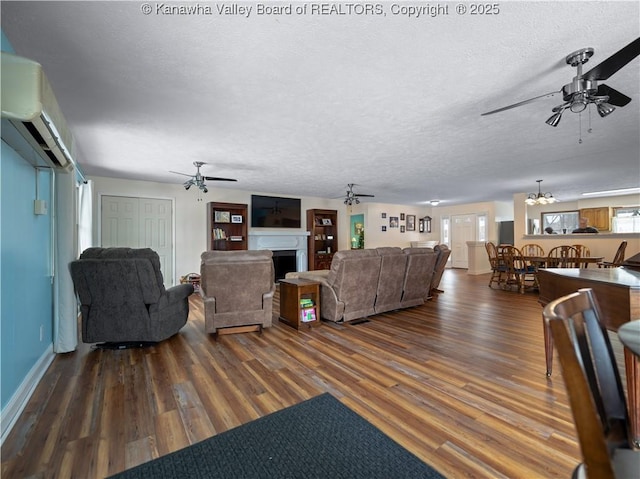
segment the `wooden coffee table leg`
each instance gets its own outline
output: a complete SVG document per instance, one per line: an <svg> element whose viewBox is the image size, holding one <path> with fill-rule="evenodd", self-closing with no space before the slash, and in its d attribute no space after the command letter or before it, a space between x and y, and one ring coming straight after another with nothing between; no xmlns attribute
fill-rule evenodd
<svg viewBox="0 0 640 479"><path fill-rule="evenodd" d="M545 348L546 374L548 378L552 375L553 357L554 346L553 339L550 327L543 315L544 346Z"/></svg>

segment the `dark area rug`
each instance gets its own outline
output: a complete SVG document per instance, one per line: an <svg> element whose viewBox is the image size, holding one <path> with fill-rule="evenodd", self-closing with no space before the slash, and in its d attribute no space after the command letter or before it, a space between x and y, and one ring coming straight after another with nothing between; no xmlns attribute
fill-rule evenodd
<svg viewBox="0 0 640 479"><path fill-rule="evenodd" d="M196 479L200 478L249 479L257 478L388 479L440 479L444 477L326 392L309 400L261 418L175 452L113 476L118 479L179 478Z"/></svg>

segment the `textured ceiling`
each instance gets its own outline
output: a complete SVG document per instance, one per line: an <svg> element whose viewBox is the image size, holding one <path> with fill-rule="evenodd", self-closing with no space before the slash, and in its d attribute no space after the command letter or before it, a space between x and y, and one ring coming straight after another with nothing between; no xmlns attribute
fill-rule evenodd
<svg viewBox="0 0 640 479"><path fill-rule="evenodd" d="M381 3L382 15L357 14L368 4L336 3L332 13L311 13L312 3L272 2L265 5L293 5L292 14L258 15L256 2L150 2L151 14L143 14L143 2L1 2L2 29L18 54L41 62L75 137L79 161L87 174L181 184L184 178L168 171L193 172L193 161L205 161L204 175L238 178L238 183L212 183L208 186L279 194L331 197L342 195L348 183L357 183L356 192L376 194L375 202L414 204L437 198L448 204L512 199L513 195L537 190L536 179L544 179L543 188L563 200L574 200L584 191L640 186L640 58L634 60L605 83L632 98L632 102L604 119L596 115L565 113L557 129L544 124L554 106L562 102L558 96L482 118L481 113L562 88L576 73L563 59L567 54L588 46L596 50L585 72L640 36L640 2L500 2L498 15L456 14L455 2L423 3L394 3L403 7L425 5L448 7L448 14L414 17L394 13L391 1ZM163 14L161 6L194 5L201 11L195 15ZM249 17L219 13L219 7L252 7ZM306 13L295 14L295 7L306 8Z"/></svg>

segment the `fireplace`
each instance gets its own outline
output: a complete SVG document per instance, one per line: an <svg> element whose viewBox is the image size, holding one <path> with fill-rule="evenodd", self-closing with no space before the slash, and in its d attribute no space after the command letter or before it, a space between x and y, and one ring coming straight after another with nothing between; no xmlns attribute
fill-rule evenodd
<svg viewBox="0 0 640 479"><path fill-rule="evenodd" d="M286 273L291 272L297 272L296 257L296 250L277 250L273 252L273 258L275 273L275 277L276 281L285 278Z"/></svg>
<svg viewBox="0 0 640 479"><path fill-rule="evenodd" d="M296 230L292 231L274 230L270 230L262 231L258 229L252 229L248 234L248 250L272 250L274 259L274 265L276 269L276 279L282 279L287 272L296 272L307 271L307 240L310 232Z"/></svg>

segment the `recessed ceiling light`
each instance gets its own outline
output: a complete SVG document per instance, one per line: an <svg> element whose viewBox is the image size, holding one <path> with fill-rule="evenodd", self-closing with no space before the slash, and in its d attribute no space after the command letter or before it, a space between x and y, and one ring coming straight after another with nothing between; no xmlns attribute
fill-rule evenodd
<svg viewBox="0 0 640 479"><path fill-rule="evenodd" d="M608 195L615 195L632 193L636 192L640 192L640 187L636 187L632 188L628 188L611 190L607 190L591 192L582 193L583 196L587 196Z"/></svg>

